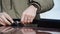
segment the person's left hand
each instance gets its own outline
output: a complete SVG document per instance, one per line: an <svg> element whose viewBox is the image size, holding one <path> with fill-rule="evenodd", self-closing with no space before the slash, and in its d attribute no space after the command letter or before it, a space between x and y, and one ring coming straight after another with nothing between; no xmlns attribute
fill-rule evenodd
<svg viewBox="0 0 60 34"><path fill-rule="evenodd" d="M21 19L21 21L23 24L32 23L32 22L36 15L37 8L36 8L32 5L26 9L23 13Z"/></svg>

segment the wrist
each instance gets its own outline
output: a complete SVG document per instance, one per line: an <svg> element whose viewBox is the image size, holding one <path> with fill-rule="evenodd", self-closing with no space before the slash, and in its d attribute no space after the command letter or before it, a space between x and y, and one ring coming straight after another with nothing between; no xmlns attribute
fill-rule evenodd
<svg viewBox="0 0 60 34"><path fill-rule="evenodd" d="M33 10L37 11L37 8L32 5L30 6Z"/></svg>

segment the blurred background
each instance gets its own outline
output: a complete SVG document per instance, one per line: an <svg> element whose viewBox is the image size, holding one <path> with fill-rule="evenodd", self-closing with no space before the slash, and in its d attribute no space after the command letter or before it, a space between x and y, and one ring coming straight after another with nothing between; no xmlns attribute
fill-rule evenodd
<svg viewBox="0 0 60 34"><path fill-rule="evenodd" d="M48 19L56 19L60 20L60 0L54 0L54 6L52 10L51 8L51 10L44 13L40 14L41 18Z"/></svg>

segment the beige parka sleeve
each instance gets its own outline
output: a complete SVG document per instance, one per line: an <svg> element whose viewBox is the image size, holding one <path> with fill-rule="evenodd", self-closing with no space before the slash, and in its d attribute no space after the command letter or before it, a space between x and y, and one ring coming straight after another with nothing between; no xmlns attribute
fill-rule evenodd
<svg viewBox="0 0 60 34"><path fill-rule="evenodd" d="M36 12L39 14L45 12L53 8L54 4L53 0L32 0L35 1L30 4L35 4L41 9Z"/></svg>

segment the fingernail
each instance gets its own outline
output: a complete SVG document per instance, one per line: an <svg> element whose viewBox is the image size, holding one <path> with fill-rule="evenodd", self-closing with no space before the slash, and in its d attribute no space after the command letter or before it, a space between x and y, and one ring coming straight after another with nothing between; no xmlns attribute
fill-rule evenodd
<svg viewBox="0 0 60 34"><path fill-rule="evenodd" d="M11 25L11 24L12 23L8 24Z"/></svg>
<svg viewBox="0 0 60 34"><path fill-rule="evenodd" d="M14 21L11 22L14 23Z"/></svg>

